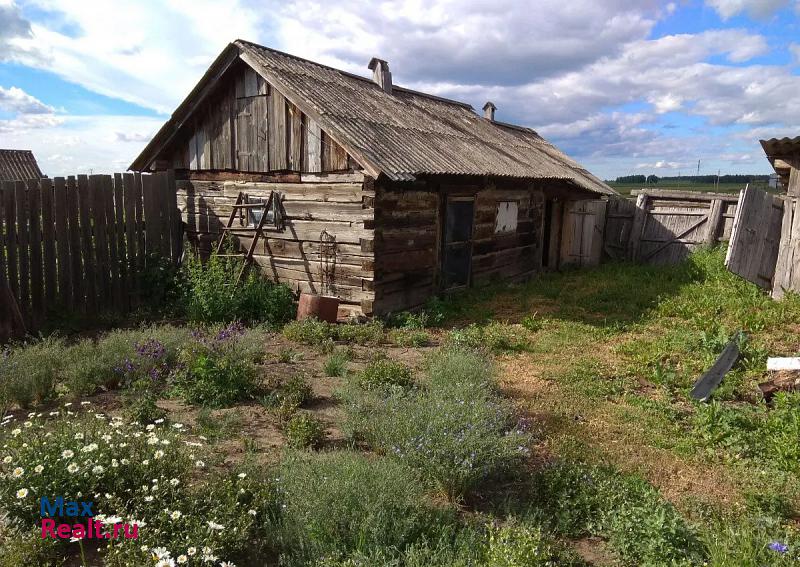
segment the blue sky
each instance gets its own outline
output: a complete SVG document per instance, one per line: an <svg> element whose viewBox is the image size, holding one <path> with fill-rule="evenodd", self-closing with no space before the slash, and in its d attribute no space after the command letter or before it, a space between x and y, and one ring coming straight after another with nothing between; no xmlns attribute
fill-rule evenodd
<svg viewBox="0 0 800 567"><path fill-rule="evenodd" d="M636 173L666 175L694 172L700 159L702 173L766 173L771 170L758 145L758 138L800 134L800 0L703 0L680 2L651 2L646 0L562 1L462 0L371 2L364 0L303 1L118 0L114 2L57 0L0 0L0 147L32 148L47 175L124 170L229 40L241 37L367 76L368 59L377 55L389 61L396 83L469 102L478 110L487 99L496 103L500 120L531 126L602 178Z"/></svg>

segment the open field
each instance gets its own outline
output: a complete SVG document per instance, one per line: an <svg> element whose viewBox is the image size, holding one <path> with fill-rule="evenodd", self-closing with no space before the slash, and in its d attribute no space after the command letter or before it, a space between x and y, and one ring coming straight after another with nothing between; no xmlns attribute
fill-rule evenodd
<svg viewBox="0 0 800 567"><path fill-rule="evenodd" d="M683 565L794 565L800 551L799 394L780 395L768 406L758 392L767 355L792 355L800 352L800 300L793 296L778 304L723 269L721 250L699 252L679 267L662 268L610 263L595 270L547 274L527 284L485 288L430 303L425 310L370 324L333 326L313 321L285 325L275 316L268 327L184 322L41 341L10 349L0 361L6 417L0 430L1 509L7 516L0 529L0 565L46 564L64 556L70 565L219 565L231 560L237 565ZM101 513L143 523L139 540L113 540L111 546L40 539L37 497L50 494L78 499L89 493ZM742 358L709 405L690 402L687 394L695 378L712 363L732 333L741 328L749 334Z"/></svg>
<svg viewBox="0 0 800 567"><path fill-rule="evenodd" d="M624 183L608 182L608 185L622 195L630 195L631 191L644 188L651 189L663 189L693 191L704 192L714 192L735 194L744 189L745 184L737 183L721 183L718 185L711 183L681 183L659 182L658 184L650 185ZM758 184L760 188L767 190L766 184Z"/></svg>

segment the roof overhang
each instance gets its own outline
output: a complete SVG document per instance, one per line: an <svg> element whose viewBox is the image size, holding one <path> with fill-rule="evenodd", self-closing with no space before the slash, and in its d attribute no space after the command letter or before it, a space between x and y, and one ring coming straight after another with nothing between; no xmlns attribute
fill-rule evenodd
<svg viewBox="0 0 800 567"><path fill-rule="evenodd" d="M800 136L793 138L774 138L767 140L760 140L760 143L768 159L776 172L784 184L788 184L789 176L792 168L800 169Z"/></svg>

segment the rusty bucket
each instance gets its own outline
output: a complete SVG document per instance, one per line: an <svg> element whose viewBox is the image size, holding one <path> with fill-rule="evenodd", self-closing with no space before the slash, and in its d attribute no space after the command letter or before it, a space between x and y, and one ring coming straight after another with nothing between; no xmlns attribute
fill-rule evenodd
<svg viewBox="0 0 800 567"><path fill-rule="evenodd" d="M310 317L314 317L322 321L333 323L337 322L339 302L338 297L324 296L313 294L303 293L300 295L297 316L297 320L305 319Z"/></svg>

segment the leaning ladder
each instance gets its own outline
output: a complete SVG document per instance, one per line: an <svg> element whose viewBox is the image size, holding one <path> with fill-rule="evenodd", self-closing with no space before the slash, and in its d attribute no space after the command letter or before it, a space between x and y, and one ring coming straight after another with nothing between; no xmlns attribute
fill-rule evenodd
<svg viewBox="0 0 800 567"><path fill-rule="evenodd" d="M271 191L266 203L249 203L247 195L240 191L226 224L222 229L223 233L218 242L216 252L217 256L224 257L239 257L243 259L243 263L236 280L234 286L238 285L248 266L252 264L254 253L259 240L263 235L268 214L276 200L275 192ZM233 237L232 231L252 232L255 233L245 254L223 254L226 236ZM262 207L264 211L255 227L247 227L245 220L250 220L247 212L251 209L257 209ZM274 206L274 222L275 228L280 228L279 207ZM233 226L238 215L241 226Z"/></svg>

